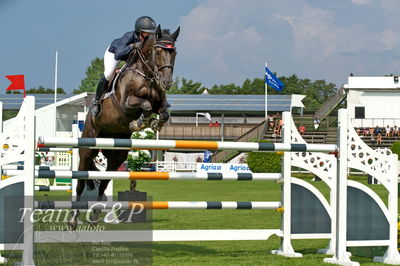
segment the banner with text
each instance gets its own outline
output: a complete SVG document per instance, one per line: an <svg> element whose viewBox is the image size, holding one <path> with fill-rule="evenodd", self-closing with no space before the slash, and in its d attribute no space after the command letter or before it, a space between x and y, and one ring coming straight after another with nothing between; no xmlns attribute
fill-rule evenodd
<svg viewBox="0 0 400 266"><path fill-rule="evenodd" d="M197 172L221 173L226 172L247 173L251 173L251 171L249 168L247 164L243 164L223 163L197 163Z"/></svg>

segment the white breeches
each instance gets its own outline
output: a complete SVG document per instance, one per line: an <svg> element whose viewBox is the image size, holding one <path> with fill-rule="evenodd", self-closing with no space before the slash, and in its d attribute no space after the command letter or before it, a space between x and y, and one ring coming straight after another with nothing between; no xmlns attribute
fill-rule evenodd
<svg viewBox="0 0 400 266"><path fill-rule="evenodd" d="M106 80L109 81L111 80L119 62L119 60L116 60L114 56L114 53L112 53L108 51L109 47L108 47L104 55L104 75Z"/></svg>

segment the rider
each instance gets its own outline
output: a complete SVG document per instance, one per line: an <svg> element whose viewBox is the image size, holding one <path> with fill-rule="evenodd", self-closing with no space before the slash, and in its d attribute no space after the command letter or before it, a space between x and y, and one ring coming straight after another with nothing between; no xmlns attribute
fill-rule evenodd
<svg viewBox="0 0 400 266"><path fill-rule="evenodd" d="M151 34L154 34L156 30L156 23L151 17L147 16L142 16L137 19L135 23L135 30L128 32L118 39L115 39L107 49L104 55L104 75L100 79L97 87L94 101L92 106L90 110L93 116L97 116L100 111L100 98L107 88L109 82L112 78L118 64L120 60L124 61L128 59L128 56L133 49L141 49L143 41Z"/></svg>

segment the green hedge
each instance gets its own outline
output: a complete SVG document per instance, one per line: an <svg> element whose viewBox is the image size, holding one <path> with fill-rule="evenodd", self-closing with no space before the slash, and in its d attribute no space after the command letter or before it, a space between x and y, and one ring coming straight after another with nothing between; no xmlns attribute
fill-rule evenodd
<svg viewBox="0 0 400 266"><path fill-rule="evenodd" d="M252 172L257 173L280 173L281 171L281 156L274 152L250 152L248 155L247 160L246 160L248 165ZM266 142L268 141L263 141Z"/></svg>
<svg viewBox="0 0 400 266"><path fill-rule="evenodd" d="M399 157L400 159L400 142L394 142L391 147L391 150L395 155L396 153Z"/></svg>

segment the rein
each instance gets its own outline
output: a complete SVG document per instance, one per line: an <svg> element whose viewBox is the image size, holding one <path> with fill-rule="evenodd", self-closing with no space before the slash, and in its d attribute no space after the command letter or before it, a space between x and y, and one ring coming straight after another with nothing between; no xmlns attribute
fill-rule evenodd
<svg viewBox="0 0 400 266"><path fill-rule="evenodd" d="M128 67L127 66L126 70L130 70L135 72L137 73L147 80L152 83L155 83L159 88L160 84L160 74L159 72L165 68L171 68L173 71L174 65L170 64L166 64L160 67L155 66L156 70L149 65L142 51L138 50L134 49L132 54L130 58L129 63L134 57L137 53L140 60L148 71L150 72L150 75L147 75L139 70ZM159 47L163 49L175 49L174 42L161 40L155 42L154 47Z"/></svg>

